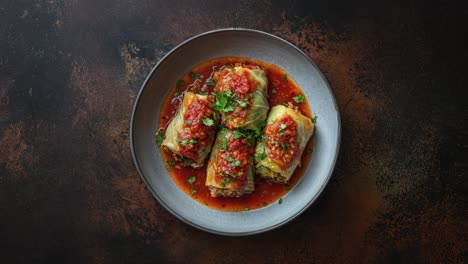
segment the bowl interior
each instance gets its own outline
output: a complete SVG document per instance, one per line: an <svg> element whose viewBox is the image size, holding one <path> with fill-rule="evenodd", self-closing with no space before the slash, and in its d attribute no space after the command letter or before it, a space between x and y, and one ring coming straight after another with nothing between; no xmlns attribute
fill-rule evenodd
<svg viewBox="0 0 468 264"><path fill-rule="evenodd" d="M338 152L340 135L340 120L335 100L327 82L311 60L291 44L270 34L251 30L230 29L206 33L193 38L178 46L157 65L143 86L135 104L131 127L131 145L137 169L155 198L174 215L191 225L209 232L228 235L245 235L267 231L287 222L303 211L314 201L326 184L332 172ZM301 181L284 197L282 205L274 204L262 209L239 213L224 212L208 208L190 198L178 188L166 170L159 151L154 142L154 134L157 129L160 110L163 100L171 87L180 76L205 60L222 56L233 56L246 57L275 64L287 71L303 90L309 101L313 113L318 116L313 157Z"/></svg>

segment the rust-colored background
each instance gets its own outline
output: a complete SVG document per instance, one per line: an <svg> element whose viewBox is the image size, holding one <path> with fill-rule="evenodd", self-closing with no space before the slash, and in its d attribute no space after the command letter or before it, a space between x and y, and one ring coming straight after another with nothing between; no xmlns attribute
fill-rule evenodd
<svg viewBox="0 0 468 264"><path fill-rule="evenodd" d="M467 263L466 178L467 132L466 97L460 93L467 88L467 75L464 67L468 58L466 35L466 8L449 4L432 5L427 2L401 1L302 1L193 1L117 0L94 1L58 0L42 1L0 0L0 262L53 263L358 263L366 262L383 263ZM162 56L183 40L205 31L225 27L247 27L273 33L293 43L310 55L324 73L334 90L342 116L342 147L334 175L321 197L300 217L277 230L249 237L222 237L197 230L179 221L160 206L146 189L134 167L129 148L129 120L135 97L145 77Z"/></svg>

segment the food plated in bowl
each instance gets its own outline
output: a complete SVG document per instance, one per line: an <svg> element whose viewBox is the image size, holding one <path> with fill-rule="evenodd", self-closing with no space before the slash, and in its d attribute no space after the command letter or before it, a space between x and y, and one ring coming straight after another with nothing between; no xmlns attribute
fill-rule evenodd
<svg viewBox="0 0 468 264"><path fill-rule="evenodd" d="M209 32L193 37L175 48L160 61L149 75L136 99L130 127L130 143L135 165L143 181L156 200L177 218L199 229L214 233L226 235L248 235L268 231L284 224L293 219L311 205L323 190L332 173L339 149L340 133L340 120L336 103L328 83L313 62L297 48L285 41L268 33L245 29L224 29ZM259 66L265 70L266 77L269 73L267 65L276 66L287 74L286 79L293 81L302 89L302 96L294 95L300 102L302 97L306 103L297 103L291 98L284 101L290 101L307 117L319 116L312 138L304 149L301 158L302 166L295 169L289 180L289 185L274 183L269 179L263 179L259 173L256 160L258 137L256 137L253 152L255 169L254 182L254 190L250 191L248 183L244 185L245 189L239 188L234 179L230 179L224 186L216 179L212 182L206 181L208 169L211 159L217 148L216 144L222 131L220 125L228 123L232 110L223 117L213 105L218 118L212 117L213 123L217 122L210 152L203 151L197 152L200 156L193 156L182 166L184 151L174 148L173 152L162 150L155 144L155 132L162 128L167 129L171 120L167 119L163 126L159 118L163 112L170 113L170 117L176 116L188 91L199 96L207 95L203 92L205 83L209 97L216 103L215 83L207 83L209 75L198 70L197 66L214 58L227 58L226 57L247 58L251 60L266 63ZM274 79L268 79L267 92L268 110L265 117L267 121L272 108L278 105L285 105L280 97L282 89L276 91L270 90L271 83L288 84L280 74ZM186 88L195 81L195 77L200 77L200 90ZM191 140L172 137L174 147L177 139L190 149ZM226 134L232 130L240 130L234 127L242 122L231 117L233 128L227 128ZM172 173L180 168L188 174L175 178ZM232 188L232 198L224 189L221 196L217 189ZM238 117L248 117L248 112L240 111ZM205 160L201 164L197 159L206 154ZM172 104L165 103L165 98L178 103ZM255 99L256 105L264 105L261 100ZM312 106L313 113L303 108ZM181 131L180 123L174 130ZM207 199L208 206L204 204L203 196ZM284 173L288 168L284 167L279 174ZM209 143L208 137L198 137L205 140ZM247 101L243 102L254 105L253 101ZM296 137L297 145L302 140ZM253 205L245 208L246 202ZM157 135L164 135L161 129ZM313 147L313 154L307 151ZM260 106L256 111L263 112ZM272 96L275 91L279 96ZM166 138L161 136L161 143ZM177 85L181 91L176 91ZM264 208L263 202L268 203ZM247 65L238 65L243 68ZM237 102L236 107L242 104Z"/></svg>

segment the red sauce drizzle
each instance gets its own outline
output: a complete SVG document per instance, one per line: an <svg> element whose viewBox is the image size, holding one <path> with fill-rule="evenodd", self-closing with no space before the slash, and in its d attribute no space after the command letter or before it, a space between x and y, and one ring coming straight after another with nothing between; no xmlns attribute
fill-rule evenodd
<svg viewBox="0 0 468 264"><path fill-rule="evenodd" d="M256 177L255 190L253 193L238 198L224 197L211 197L210 192L205 185L206 175L206 165L199 169L184 167L177 163L171 155L164 151L161 151L163 159L170 174L176 184L188 195L197 201L211 208L226 211L243 211L247 208L251 210L263 207L274 203L295 186L302 177L306 169L311 157L310 151L313 147L312 140L310 140L301 158L301 162L302 166L296 169L290 180L289 185L267 182ZM290 76L282 69L274 65L259 61L255 61L248 58L236 57L222 57L205 61L191 70L200 76L199 80L192 78L188 72L179 79L184 81L184 85L180 85L178 89L175 84L167 97L166 97L162 107L159 122L159 127L166 129L168 124L176 114L181 102L182 96L175 97L174 99L172 95L177 92L182 93L186 91L199 92L213 92L214 85L207 85L212 79L214 73L226 66L232 66L237 63L241 63L245 65L259 66L267 71L269 100L270 107L287 102L290 102L300 110L302 114L311 117L311 112L307 98L301 103L297 103L292 99L303 92ZM185 180L194 175L196 179L194 183L190 184ZM174 161L175 165L171 166L172 162L168 163L170 161Z"/></svg>

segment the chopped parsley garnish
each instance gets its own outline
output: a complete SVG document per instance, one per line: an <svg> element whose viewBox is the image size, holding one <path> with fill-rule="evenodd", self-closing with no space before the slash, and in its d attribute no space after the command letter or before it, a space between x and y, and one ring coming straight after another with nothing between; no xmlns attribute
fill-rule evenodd
<svg viewBox="0 0 468 264"><path fill-rule="evenodd" d="M263 206L265 207L269 205L268 204L267 202L263 202Z"/></svg>
<svg viewBox="0 0 468 264"><path fill-rule="evenodd" d="M209 93L205 91L200 92L201 95L208 95Z"/></svg>
<svg viewBox="0 0 468 264"><path fill-rule="evenodd" d="M175 165L177 163L174 161L169 161L167 162L170 167L171 165L171 167Z"/></svg>
<svg viewBox="0 0 468 264"><path fill-rule="evenodd" d="M187 183L192 184L196 181L196 176L193 175L193 176L188 177L186 180Z"/></svg>
<svg viewBox="0 0 468 264"><path fill-rule="evenodd" d="M283 199L281 197L278 202L278 204L280 204L281 205L283 201Z"/></svg>
<svg viewBox="0 0 468 264"><path fill-rule="evenodd" d="M234 139L238 139L242 137L246 137L246 135L241 132L237 130L234 132Z"/></svg>
<svg viewBox="0 0 468 264"><path fill-rule="evenodd" d="M192 121L191 120L187 120L186 119L185 124L190 125L192 124Z"/></svg>
<svg viewBox="0 0 468 264"><path fill-rule="evenodd" d="M308 154L312 154L313 153L313 149L308 149L307 152Z"/></svg>
<svg viewBox="0 0 468 264"><path fill-rule="evenodd" d="M208 86L215 86L216 82L214 81L207 81L206 84Z"/></svg>
<svg viewBox="0 0 468 264"><path fill-rule="evenodd" d="M221 183L221 184L224 188L225 186L230 180L230 178L229 177L225 177Z"/></svg>
<svg viewBox="0 0 468 264"><path fill-rule="evenodd" d="M176 83L176 88L179 88L185 85L185 81L183 80L178 80Z"/></svg>
<svg viewBox="0 0 468 264"><path fill-rule="evenodd" d="M284 129L288 126L285 124L280 124L280 129L278 130L278 134L282 136L286 136L285 135Z"/></svg>
<svg viewBox="0 0 468 264"><path fill-rule="evenodd" d="M227 150L227 138L225 137L224 136L221 140L221 144L220 144L222 149Z"/></svg>
<svg viewBox="0 0 468 264"><path fill-rule="evenodd" d="M247 207L243 209L245 210L243 211L247 211L251 210Z"/></svg>
<svg viewBox="0 0 468 264"><path fill-rule="evenodd" d="M291 188L290 184L286 184L288 185L285 185L285 188L288 192Z"/></svg>
<svg viewBox="0 0 468 264"><path fill-rule="evenodd" d="M267 157L266 152L265 154L265 149L263 144L259 144L258 146L258 150L254 155L255 160L258 162L262 160Z"/></svg>
<svg viewBox="0 0 468 264"><path fill-rule="evenodd" d="M231 164L233 167L237 167L240 166L241 162L238 160L236 160L231 163Z"/></svg>
<svg viewBox="0 0 468 264"><path fill-rule="evenodd" d="M312 117L311 119L314 124L316 124L318 117L317 115L314 115L313 119Z"/></svg>
<svg viewBox="0 0 468 264"><path fill-rule="evenodd" d="M207 117L203 119L202 122L205 126L212 126L214 125L214 121L210 118Z"/></svg>
<svg viewBox="0 0 468 264"><path fill-rule="evenodd" d="M158 146L162 146L161 145L164 139L165 134L165 130L164 129L160 129L155 135L155 139Z"/></svg>
<svg viewBox="0 0 468 264"><path fill-rule="evenodd" d="M235 104L235 100L236 96L231 94L233 93L229 90L227 91L221 92L215 91L215 96L216 100L213 106L214 109L220 111L225 112L229 112L234 110L236 105Z"/></svg>
<svg viewBox="0 0 468 264"><path fill-rule="evenodd" d="M263 135L261 136L263 141L268 141L268 137L265 135Z"/></svg>
<svg viewBox="0 0 468 264"><path fill-rule="evenodd" d="M198 192L194 189L191 189L190 191L192 196L196 194Z"/></svg>
<svg viewBox="0 0 468 264"><path fill-rule="evenodd" d="M282 78L284 82L288 82L288 75L287 74L283 74L282 77Z"/></svg>
<svg viewBox="0 0 468 264"><path fill-rule="evenodd" d="M176 83L176 88L180 88L184 86L185 85L185 81L183 80L178 80Z"/></svg>
<svg viewBox="0 0 468 264"><path fill-rule="evenodd" d="M201 77L201 76L193 72L191 72L189 73L190 77L191 77L195 79L200 79Z"/></svg>
<svg viewBox="0 0 468 264"><path fill-rule="evenodd" d="M280 142L281 147L284 149L288 148L286 147L289 146L289 144L282 142Z"/></svg>
<svg viewBox="0 0 468 264"><path fill-rule="evenodd" d="M240 100L236 100L240 107L241 106L243 108L245 108L249 106L249 104L245 103L245 102Z"/></svg>
<svg viewBox="0 0 468 264"><path fill-rule="evenodd" d="M188 146L186 145L191 144L193 145L197 143L197 140L193 139L187 140L181 140L177 139L176 142L177 142L181 145L184 146Z"/></svg>
<svg viewBox="0 0 468 264"><path fill-rule="evenodd" d="M177 97L181 94L178 92L177 92L173 94L173 97Z"/></svg>
<svg viewBox="0 0 468 264"><path fill-rule="evenodd" d="M277 92L274 88L271 92L272 94L276 94Z"/></svg>
<svg viewBox="0 0 468 264"><path fill-rule="evenodd" d="M226 159L226 161L231 163L235 161L234 159L228 156Z"/></svg>
<svg viewBox="0 0 468 264"><path fill-rule="evenodd" d="M177 139L176 142L178 142L180 145L185 146L189 144L189 141L187 140L181 140Z"/></svg>
<svg viewBox="0 0 468 264"><path fill-rule="evenodd" d="M296 103L300 103L304 102L305 97L301 94L298 95L294 97L293 98L293 99Z"/></svg>

